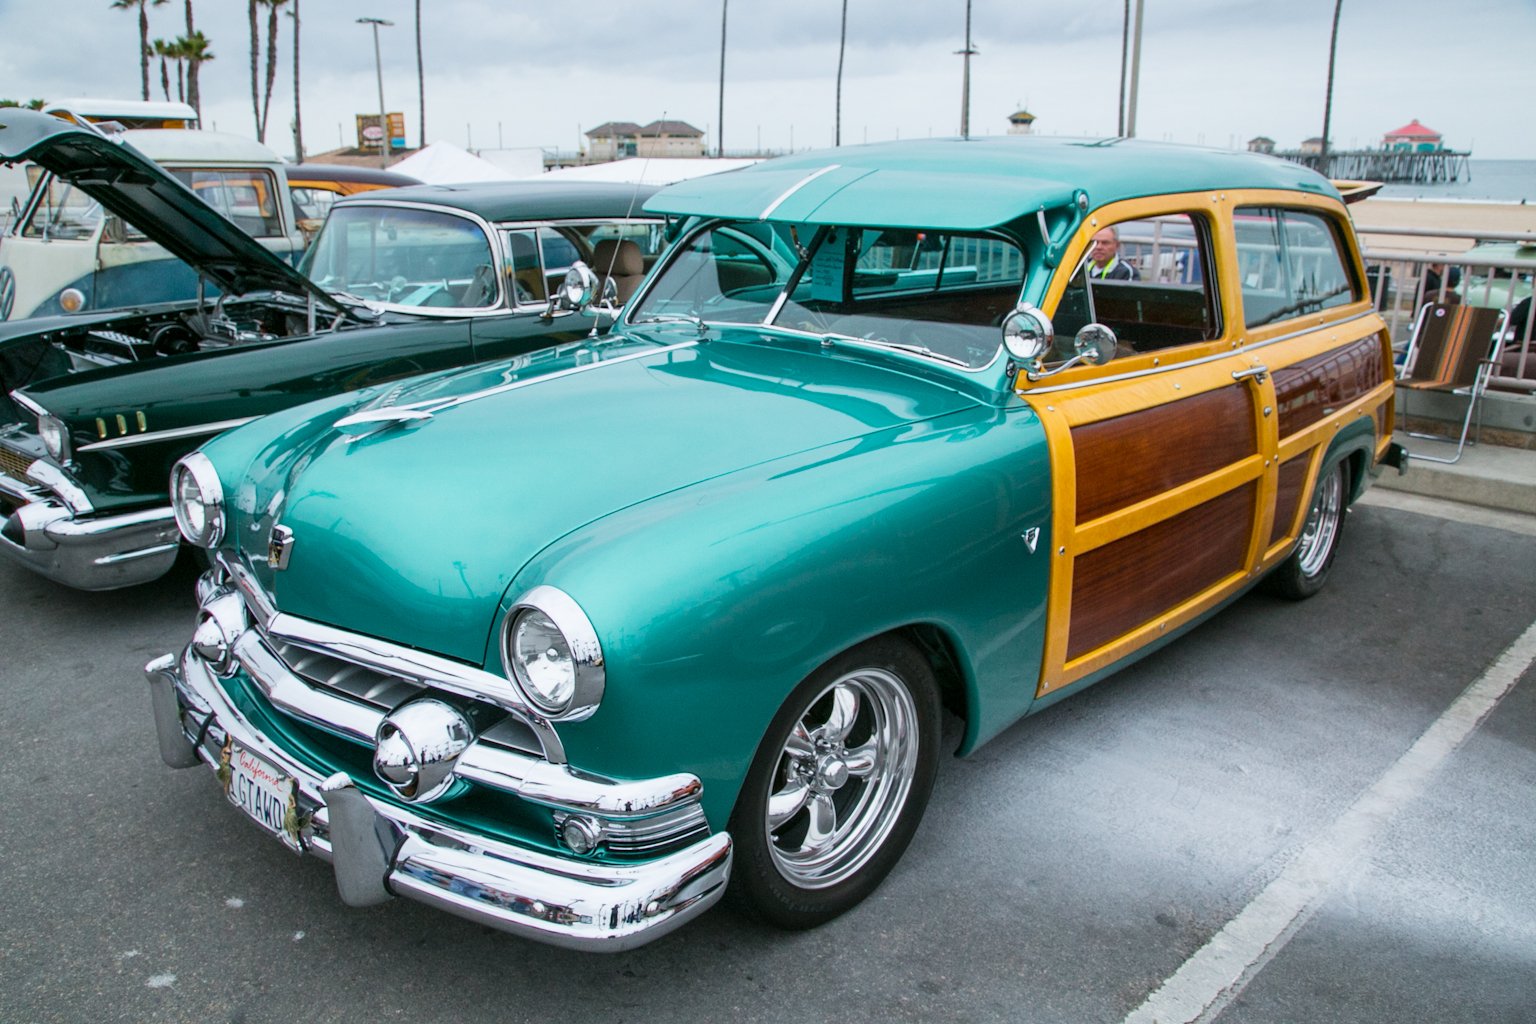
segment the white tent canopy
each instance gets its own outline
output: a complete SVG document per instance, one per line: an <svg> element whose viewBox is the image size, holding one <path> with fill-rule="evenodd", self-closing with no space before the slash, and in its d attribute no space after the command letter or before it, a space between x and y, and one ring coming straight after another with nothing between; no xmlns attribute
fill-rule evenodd
<svg viewBox="0 0 1536 1024"><path fill-rule="evenodd" d="M514 176L496 165L473 154L450 142L439 140L423 148L414 154L390 166L390 171L412 176L427 184L454 184L484 181L510 181Z"/></svg>
<svg viewBox="0 0 1536 1024"><path fill-rule="evenodd" d="M570 181L595 181L657 185L663 185L692 178L736 169L756 163L756 159L666 158L635 157L611 162L552 170L540 176L544 179Z"/></svg>

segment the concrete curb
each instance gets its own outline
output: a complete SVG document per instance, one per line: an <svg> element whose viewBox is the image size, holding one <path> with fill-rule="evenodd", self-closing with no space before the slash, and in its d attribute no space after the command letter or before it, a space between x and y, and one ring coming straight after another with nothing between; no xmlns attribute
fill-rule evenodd
<svg viewBox="0 0 1536 1024"><path fill-rule="evenodd" d="M1536 514L1536 452L1485 444L1466 446L1459 463L1441 464L1410 458L1408 472L1402 475L1386 468L1374 483L1376 487L1529 515ZM1455 443L1423 439L1399 433L1394 438L1413 454L1452 458L1455 454Z"/></svg>

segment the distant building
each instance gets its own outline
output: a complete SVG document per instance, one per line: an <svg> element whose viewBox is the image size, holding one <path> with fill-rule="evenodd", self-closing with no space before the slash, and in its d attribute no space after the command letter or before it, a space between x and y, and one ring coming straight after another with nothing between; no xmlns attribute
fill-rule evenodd
<svg viewBox="0 0 1536 1024"><path fill-rule="evenodd" d="M1247 144L1247 151L1266 154L1274 154L1276 143L1273 139L1264 136L1260 136L1249 140Z"/></svg>
<svg viewBox="0 0 1536 1024"><path fill-rule="evenodd" d="M1009 116L1009 124L1008 135L1025 135L1032 134L1032 127L1036 117L1026 110L1019 110Z"/></svg>
<svg viewBox="0 0 1536 1024"><path fill-rule="evenodd" d="M595 162L633 157L700 157L706 155L703 132L685 122L672 120L658 120L644 126L629 122L608 122L585 133L589 141L589 159Z"/></svg>
<svg viewBox="0 0 1536 1024"><path fill-rule="evenodd" d="M1382 149L1396 151L1423 152L1437 152L1444 148L1442 135L1414 119L1408 124L1384 135L1382 143Z"/></svg>
<svg viewBox="0 0 1536 1024"><path fill-rule="evenodd" d="M1323 146L1324 140L1320 137L1313 137L1303 141L1300 146L1300 152L1303 154L1321 154L1323 151Z"/></svg>

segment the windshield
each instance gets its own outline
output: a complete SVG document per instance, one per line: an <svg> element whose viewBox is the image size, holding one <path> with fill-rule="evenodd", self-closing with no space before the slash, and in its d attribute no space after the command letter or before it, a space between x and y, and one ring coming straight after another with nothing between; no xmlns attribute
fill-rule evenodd
<svg viewBox="0 0 1536 1024"><path fill-rule="evenodd" d="M752 221L716 223L698 231L679 246L630 318L631 323L684 319L716 324L766 325L828 337L864 340L970 368L984 367L995 358L1001 339L999 323L1018 301L1024 279L1025 255L1013 241L1001 235L872 228L814 228Z"/></svg>
<svg viewBox="0 0 1536 1024"><path fill-rule="evenodd" d="M390 206L337 204L301 263L300 270L326 291L396 306L470 308L496 306L499 301L498 275L489 237L476 221L442 211Z"/></svg>

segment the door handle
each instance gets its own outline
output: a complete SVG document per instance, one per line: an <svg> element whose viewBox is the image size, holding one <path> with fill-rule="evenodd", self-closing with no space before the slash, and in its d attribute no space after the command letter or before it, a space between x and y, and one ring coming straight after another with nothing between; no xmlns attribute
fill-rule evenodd
<svg viewBox="0 0 1536 1024"><path fill-rule="evenodd" d="M1262 365L1257 365L1247 369L1232 372L1233 381L1252 380L1257 384L1263 384L1268 374L1268 368Z"/></svg>

